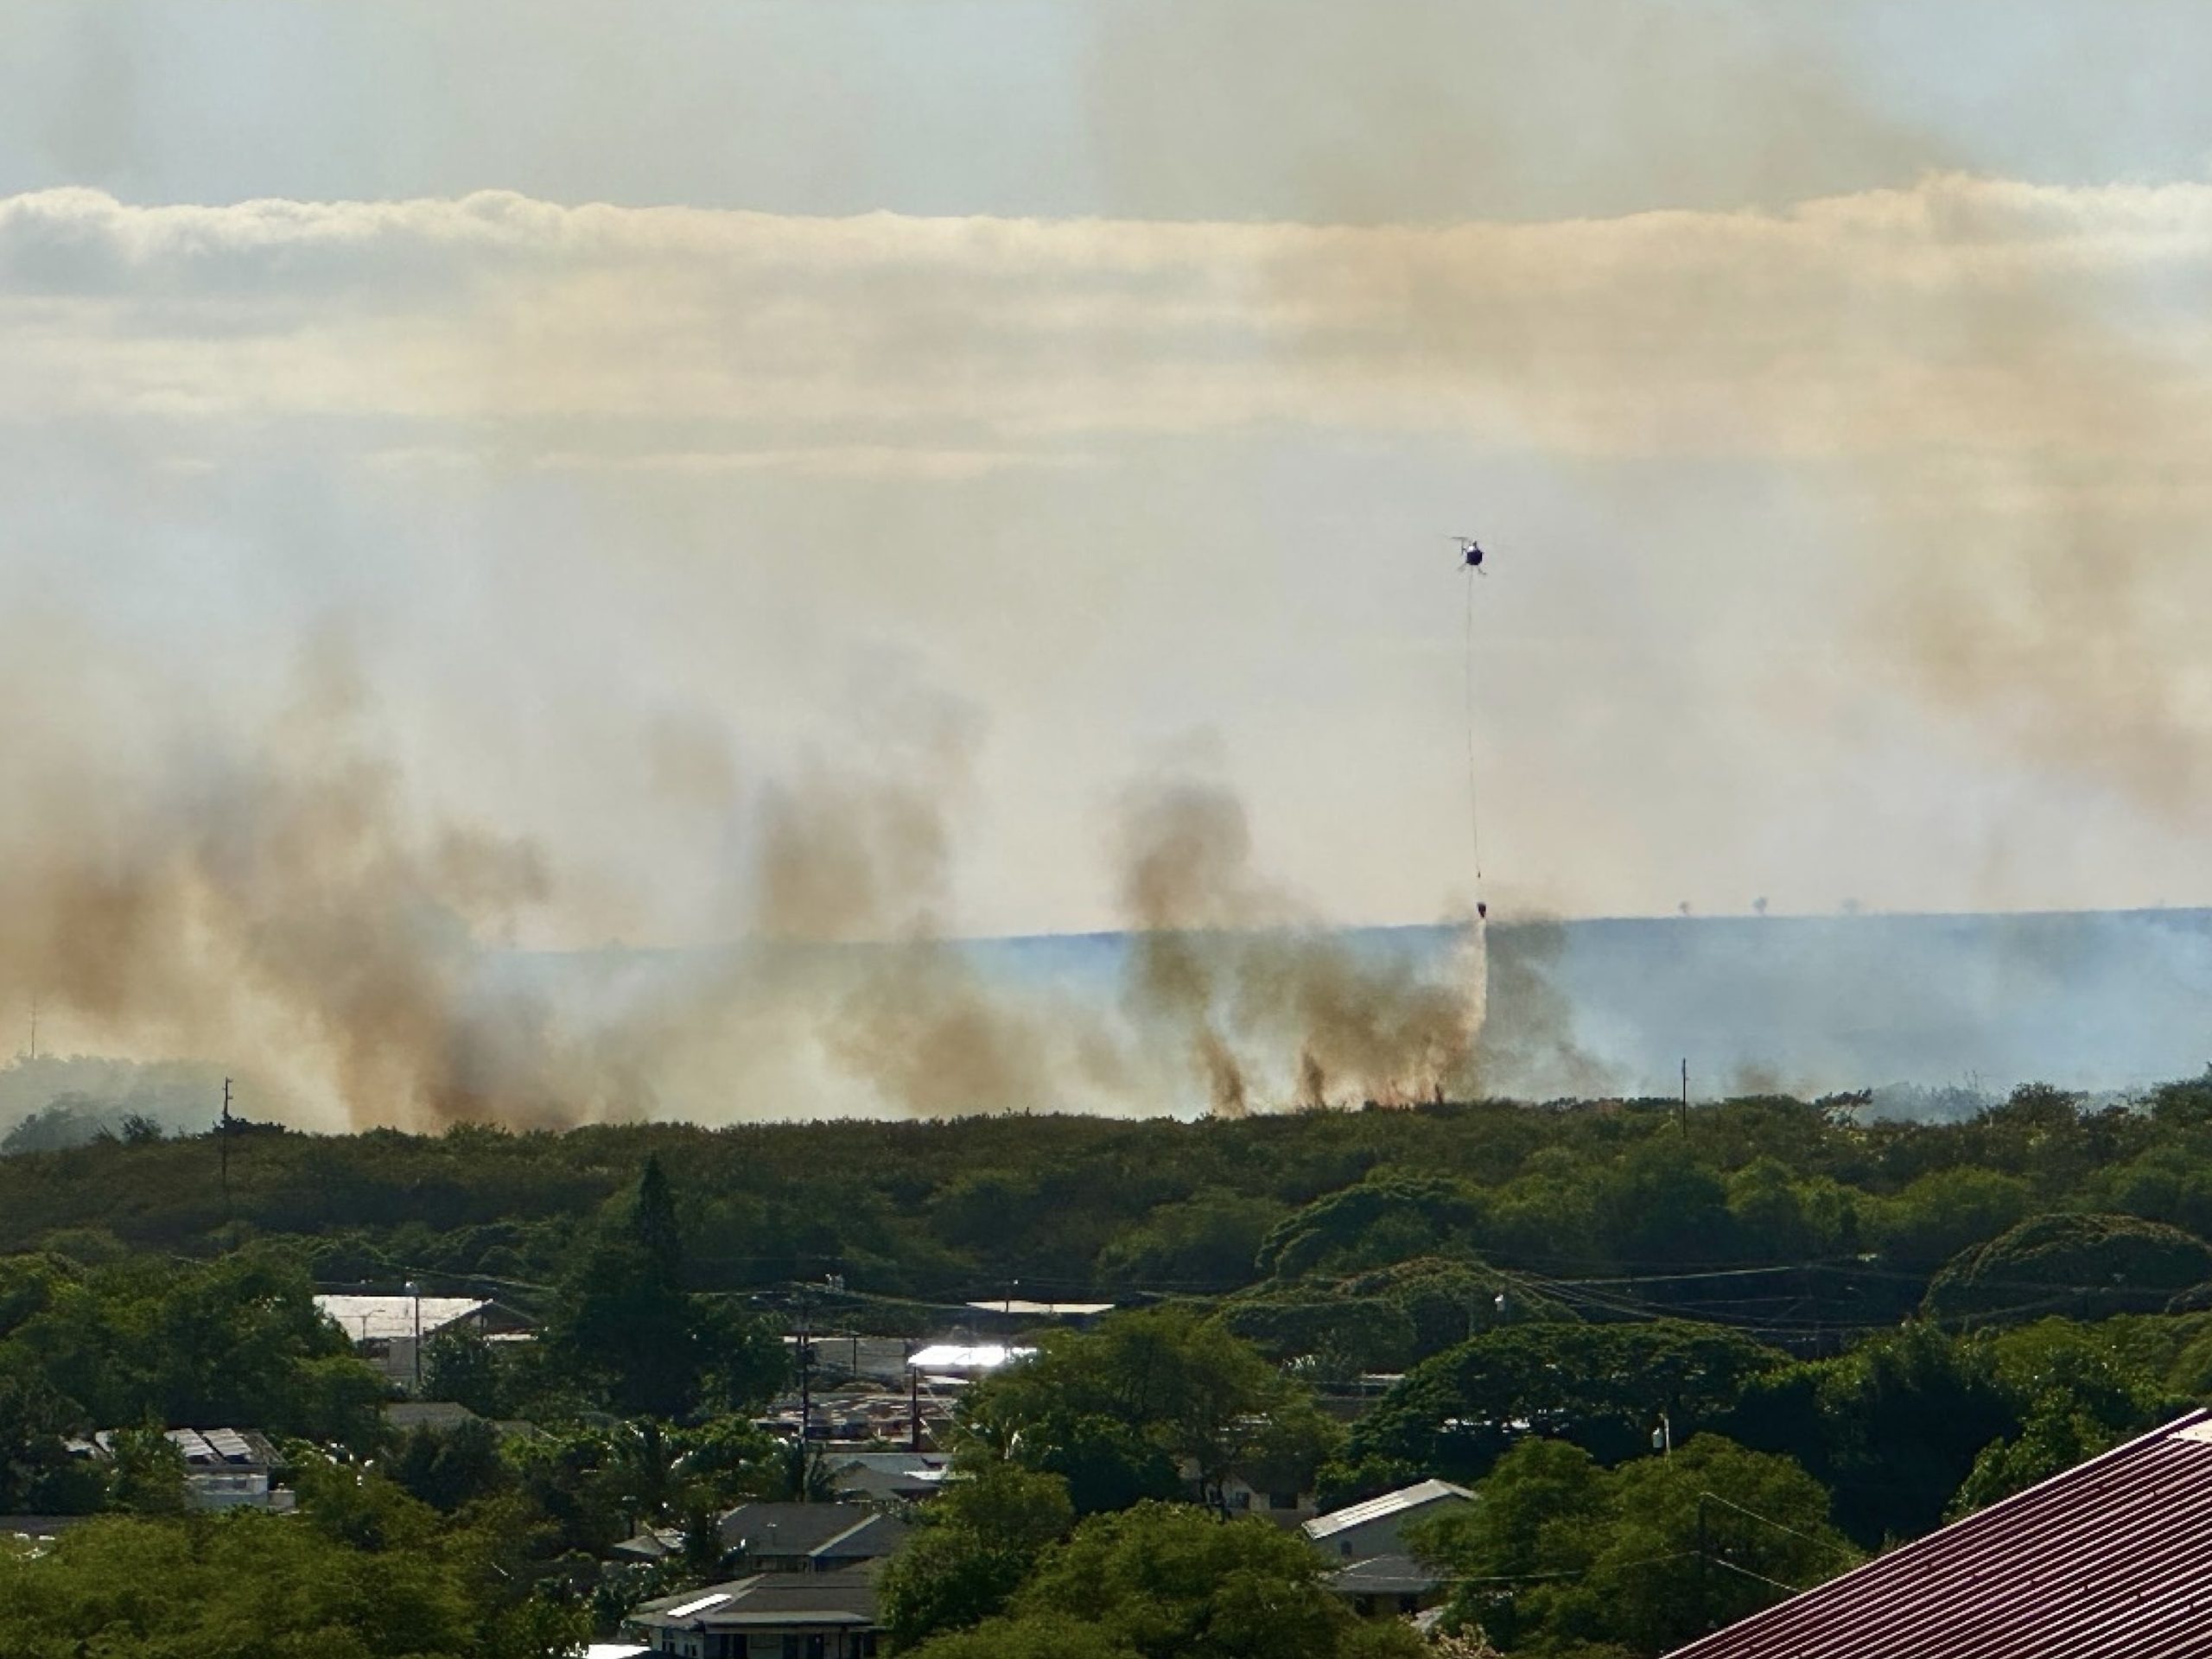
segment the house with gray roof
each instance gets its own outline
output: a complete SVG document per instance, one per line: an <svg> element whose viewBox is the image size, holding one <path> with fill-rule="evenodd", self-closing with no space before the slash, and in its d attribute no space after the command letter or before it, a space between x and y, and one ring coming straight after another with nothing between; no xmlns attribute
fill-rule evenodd
<svg viewBox="0 0 2212 1659"><path fill-rule="evenodd" d="M696 1659L874 1659L880 1639L874 1580L874 1562L819 1573L764 1572L646 1601L625 1617L624 1636L659 1653Z"/></svg>
<svg viewBox="0 0 2212 1659"><path fill-rule="evenodd" d="M717 1521L726 1569L743 1573L825 1573L878 1560L896 1553L912 1529L903 1522L862 1504L845 1503L761 1503L742 1504L722 1514ZM683 1552L683 1534L677 1528L652 1527L612 1548L610 1556L620 1561L649 1564L674 1558Z"/></svg>
<svg viewBox="0 0 2212 1659"><path fill-rule="evenodd" d="M823 1573L893 1555L902 1546L911 1529L904 1522L862 1505L851 1503L751 1503L727 1511L718 1522L724 1549L734 1562L748 1572Z"/></svg>
<svg viewBox="0 0 2212 1659"><path fill-rule="evenodd" d="M943 1453L909 1452L872 1452L834 1454L830 1460L832 1480L838 1497L866 1502L918 1502L934 1496L942 1488L950 1469L950 1457Z"/></svg>
<svg viewBox="0 0 2212 1659"><path fill-rule="evenodd" d="M1448 1586L1440 1573L1407 1554L1386 1554L1353 1562L1324 1575L1323 1586L1351 1605L1354 1612L1362 1618L1410 1617L1440 1604Z"/></svg>

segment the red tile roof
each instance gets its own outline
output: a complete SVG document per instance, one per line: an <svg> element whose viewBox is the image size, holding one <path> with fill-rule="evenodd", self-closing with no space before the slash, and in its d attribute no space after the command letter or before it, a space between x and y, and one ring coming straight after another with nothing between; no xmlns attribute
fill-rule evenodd
<svg viewBox="0 0 2212 1659"><path fill-rule="evenodd" d="M2200 1410L1678 1650L1672 1659L2207 1659L2212 1645L2212 1412Z"/></svg>

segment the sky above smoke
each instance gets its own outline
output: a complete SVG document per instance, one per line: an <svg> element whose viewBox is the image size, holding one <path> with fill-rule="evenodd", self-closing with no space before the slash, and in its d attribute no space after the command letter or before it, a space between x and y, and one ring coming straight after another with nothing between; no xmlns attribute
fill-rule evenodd
<svg viewBox="0 0 2212 1659"><path fill-rule="evenodd" d="M0 525L11 887L105 873L164 918L133 967L198 1030L182 991L211 961L277 983L385 937L302 921L330 867L296 839L362 821L340 910L423 906L493 943L553 946L1043 931L1132 922L1131 823L1193 788L1238 815L1237 920L1432 921L1470 905L1460 588L1447 533L1481 533L1474 741L1491 899L1523 913L2097 906L2212 899L2203 837L2212 689L2191 625L2212 594L2202 451L2212 407L2212 118L2192 81L2212 21L2196 6L1961 5L969 4L546 5L33 4L0 22ZM1057 1075L1071 1030L963 1043L956 985L928 1039ZM448 999L368 976L357 1000L418 1034ZM857 1064L897 1071L918 1049L895 1022ZM10 995L59 971L0 949ZM117 981L81 963L85 1035ZM296 1019L279 994L226 1034ZM85 924L50 904L46 953ZM1219 892L1167 920L1219 919ZM276 875L234 879L242 845Z"/></svg>

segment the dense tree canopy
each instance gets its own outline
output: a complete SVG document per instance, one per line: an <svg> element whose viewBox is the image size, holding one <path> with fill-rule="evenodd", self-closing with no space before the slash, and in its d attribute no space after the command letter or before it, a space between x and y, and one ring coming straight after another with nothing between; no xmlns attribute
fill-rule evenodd
<svg viewBox="0 0 2212 1659"><path fill-rule="evenodd" d="M1096 1335L1058 1332L1046 1336L1035 1358L1011 1366L971 1389L960 1411L964 1432L991 1453L1067 1479L1078 1510L1119 1507L1141 1497L1175 1495L1191 1479L1203 1496L1217 1498L1225 1476L1240 1470L1263 1479L1273 1471L1288 1491L1306 1486L1338 1439L1335 1425L1319 1411L1308 1392L1218 1324L1184 1307L1164 1306L1111 1318Z"/></svg>
<svg viewBox="0 0 2212 1659"><path fill-rule="evenodd" d="M1510 1651L1536 1655L1653 1652L1676 1645L1769 1603L1777 1585L1808 1586L1853 1564L1856 1553L1828 1524L1827 1492L1789 1459L1748 1451L1716 1436L1700 1434L1668 1456L1643 1458L1609 1471L1581 1448L1562 1440L1525 1440L1498 1462L1473 1506L1431 1522L1417 1534L1418 1546L1462 1580L1452 1611Z"/></svg>
<svg viewBox="0 0 2212 1659"><path fill-rule="evenodd" d="M750 1419L786 1377L784 1311L804 1297L817 1326L929 1336L976 1323L969 1301L1092 1296L1125 1305L1091 1332L1031 1331L1039 1355L969 1389L957 1421L959 1478L885 1579L886 1609L906 1650L935 1654L1394 1653L1402 1631L1349 1621L1288 1535L1225 1520L1228 1478L1341 1502L1431 1474L1480 1483L1477 1517L1438 1537L1468 1624L1509 1653L1643 1655L1872 1549L2002 1497L2212 1395L2212 1079L2110 1109L2037 1088L1951 1122L1867 1122L1861 1102L1745 1098L1690 1110L1635 1101L1535 1109L1497 1103L1184 1123L1047 1118L739 1127L604 1126L557 1136L466 1127L436 1137L234 1133L228 1199L212 1180L213 1143L122 1127L95 1142L1 1159L0 1510L112 1514L9 1582L0 1654L48 1651L56 1620L136 1653L139 1605L74 1574L104 1551L146 1553L145 1582L184 1596L203 1557L244 1575L208 1619L316 1571L327 1589L270 1624L264 1651L534 1653L588 1617L603 1632L626 1599L724 1571L713 1514L743 1497L821 1493L827 1470ZM542 1321L534 1344L441 1335L424 1357L433 1391L537 1431L387 1432L384 1384L311 1306L315 1288L398 1287L493 1294ZM276 1436L303 1511L259 1570L232 1534L181 1514L180 1468L155 1426L228 1423ZM601 1580L594 1560L648 1523L683 1541L661 1567ZM396 1620L338 1640L329 1607L387 1579ZM99 1459L69 1445L94 1427L119 1431ZM232 1652L213 1623L193 1651Z"/></svg>
<svg viewBox="0 0 2212 1659"><path fill-rule="evenodd" d="M1095 1655L1109 1659L1419 1659L1424 1646L1404 1625L1364 1625L1319 1583L1324 1563L1302 1539L1256 1519L1224 1519L1190 1505L1148 1503L1084 1522L1065 1543L1048 1550L1003 1613L963 1633L939 1637L914 1649L924 1659L978 1659L1007 1654Z"/></svg>
<svg viewBox="0 0 2212 1659"><path fill-rule="evenodd" d="M1516 1438L1532 1432L1573 1441L1605 1460L1616 1461L1644 1448L1664 1414L1681 1438L1731 1411L1751 1381L1787 1363L1787 1356L1719 1327L1664 1319L1639 1325L1529 1324L1488 1332L1417 1365L1354 1429L1351 1449L1353 1458L1380 1458L1403 1467L1463 1478L1479 1478Z"/></svg>
<svg viewBox="0 0 2212 1659"><path fill-rule="evenodd" d="M100 1519L67 1534L48 1551L0 1564L0 1659L48 1659L62 1654L128 1654L145 1659L563 1659L582 1632L579 1617L508 1591L494 1570L496 1551L475 1534L416 1532L416 1548L363 1548L340 1541L321 1528L248 1512L185 1520Z"/></svg>

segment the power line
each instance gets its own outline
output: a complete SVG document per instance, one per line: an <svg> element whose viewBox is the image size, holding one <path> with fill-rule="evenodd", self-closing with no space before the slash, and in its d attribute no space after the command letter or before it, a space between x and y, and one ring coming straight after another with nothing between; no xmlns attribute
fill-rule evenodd
<svg viewBox="0 0 2212 1659"><path fill-rule="evenodd" d="M1708 1553L1702 1555L1701 1559L1763 1584L1794 1595L1802 1593L1804 1587L1789 1584L1758 1573L1732 1561L1717 1553Z"/></svg>
<svg viewBox="0 0 2212 1659"><path fill-rule="evenodd" d="M1719 1494L1700 1491L1697 1496L1737 1512L1761 1523L1831 1552L1856 1559L1856 1552L1827 1540L1810 1535L1751 1510Z"/></svg>

